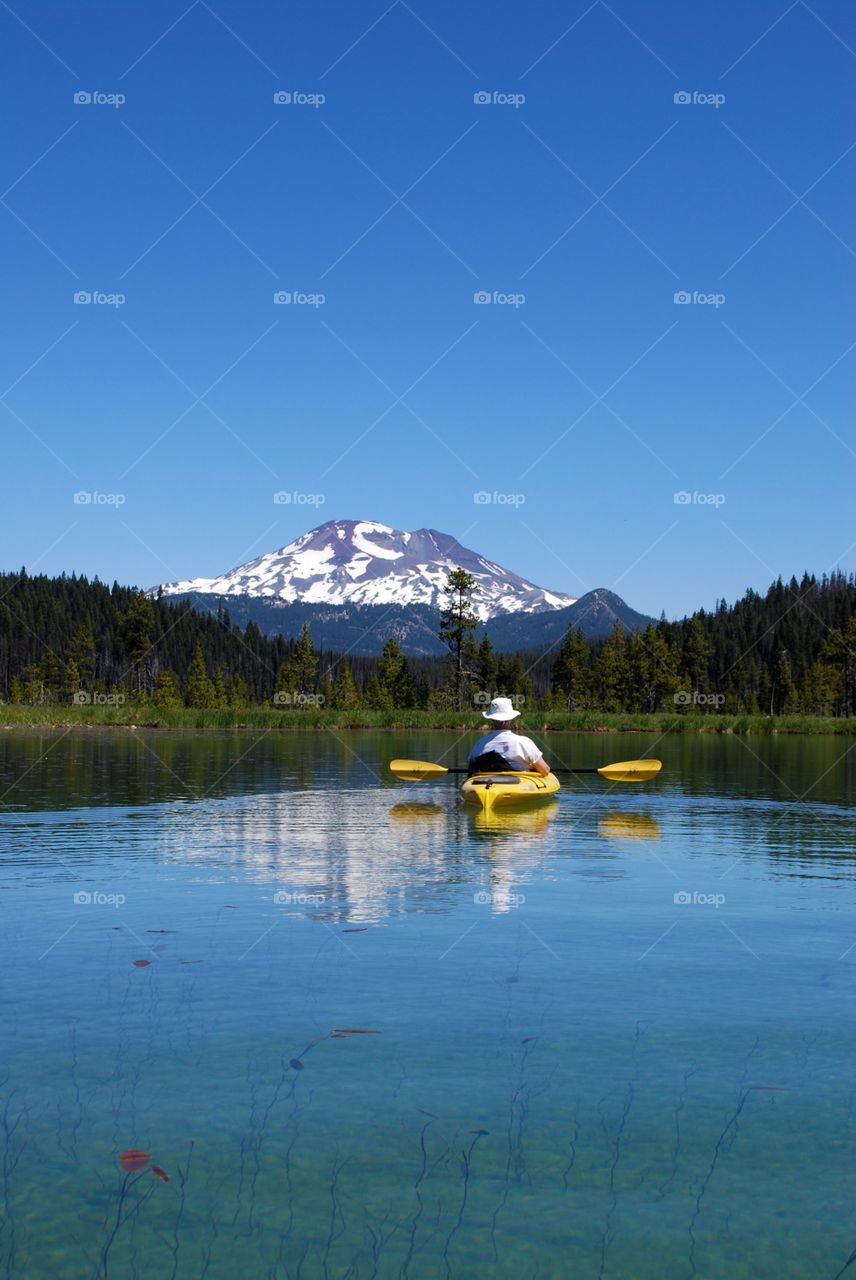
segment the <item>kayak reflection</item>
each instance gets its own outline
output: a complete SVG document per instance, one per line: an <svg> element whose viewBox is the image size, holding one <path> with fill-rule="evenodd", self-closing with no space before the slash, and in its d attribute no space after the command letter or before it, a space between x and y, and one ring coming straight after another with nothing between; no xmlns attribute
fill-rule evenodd
<svg viewBox="0 0 856 1280"><path fill-rule="evenodd" d="M504 834L538 836L545 835L550 822L561 807L557 799L540 805L536 808L516 808L510 807L486 810L468 806L466 812L471 830L483 834Z"/></svg>
<svg viewBox="0 0 856 1280"><path fill-rule="evenodd" d="M616 811L608 813L601 818L598 825L598 836L610 839L636 839L659 840L661 833L659 823L649 814Z"/></svg>

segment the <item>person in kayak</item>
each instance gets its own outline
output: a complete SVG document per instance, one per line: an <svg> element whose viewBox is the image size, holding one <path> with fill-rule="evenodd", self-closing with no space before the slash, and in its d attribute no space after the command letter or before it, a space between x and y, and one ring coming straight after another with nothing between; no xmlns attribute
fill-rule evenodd
<svg viewBox="0 0 856 1280"><path fill-rule="evenodd" d="M514 731L513 722L520 714L509 697L496 697L492 701L488 710L482 713L484 718L492 723L492 731L478 740L471 749L468 760L468 774L497 771L531 771L547 776L551 771L540 750L531 739Z"/></svg>

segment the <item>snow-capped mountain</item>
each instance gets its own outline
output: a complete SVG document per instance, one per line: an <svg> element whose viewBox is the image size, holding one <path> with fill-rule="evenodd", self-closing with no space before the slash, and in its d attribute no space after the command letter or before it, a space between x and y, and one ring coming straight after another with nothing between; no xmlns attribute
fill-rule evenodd
<svg viewBox="0 0 856 1280"><path fill-rule="evenodd" d="M406 533L373 521L333 520L314 528L281 549L263 555L216 578L200 578L161 585L164 595L196 593L230 596L273 597L285 603L332 605L424 604L439 608L446 602L443 591L450 568L463 568L477 579L472 606L481 621L514 613L538 613L564 608L575 603L575 597L545 590L460 544L451 536L428 528Z"/></svg>

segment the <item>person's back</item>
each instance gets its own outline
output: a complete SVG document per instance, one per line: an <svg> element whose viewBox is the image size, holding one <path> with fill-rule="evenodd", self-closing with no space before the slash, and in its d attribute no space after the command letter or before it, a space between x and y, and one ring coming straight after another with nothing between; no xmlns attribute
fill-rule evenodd
<svg viewBox="0 0 856 1280"><path fill-rule="evenodd" d="M469 773L507 770L520 771L534 771L545 775L550 772L539 748L530 738L515 732L512 726L514 720L520 713L514 709L511 699L507 697L498 697L492 700L489 710L482 715L494 726L492 731L478 740L469 753Z"/></svg>
<svg viewBox="0 0 856 1280"><path fill-rule="evenodd" d="M489 753L499 758L499 762L492 764L488 762L486 767L490 769L503 768L521 771L530 769L541 756L541 751L531 739L515 732L512 728L503 727L487 734L475 743L470 754L471 766Z"/></svg>

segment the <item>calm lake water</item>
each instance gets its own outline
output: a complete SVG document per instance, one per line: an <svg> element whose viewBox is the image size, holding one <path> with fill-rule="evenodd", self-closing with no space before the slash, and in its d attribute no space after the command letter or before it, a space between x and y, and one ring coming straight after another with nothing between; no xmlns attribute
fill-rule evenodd
<svg viewBox="0 0 856 1280"><path fill-rule="evenodd" d="M394 782L385 765L395 755L461 761L467 745L455 735L58 732L0 734L0 888L4 1049L0 1067L0 1269L11 1280L239 1280L520 1277L541 1280L834 1280L853 1253L854 1006L853 811L856 745L852 740L550 735L548 757L587 766L653 753L666 766L658 781L635 786L569 779L548 810L482 822L461 808L453 779L418 785ZM170 1179L119 1168L120 1151L141 1147Z"/></svg>

